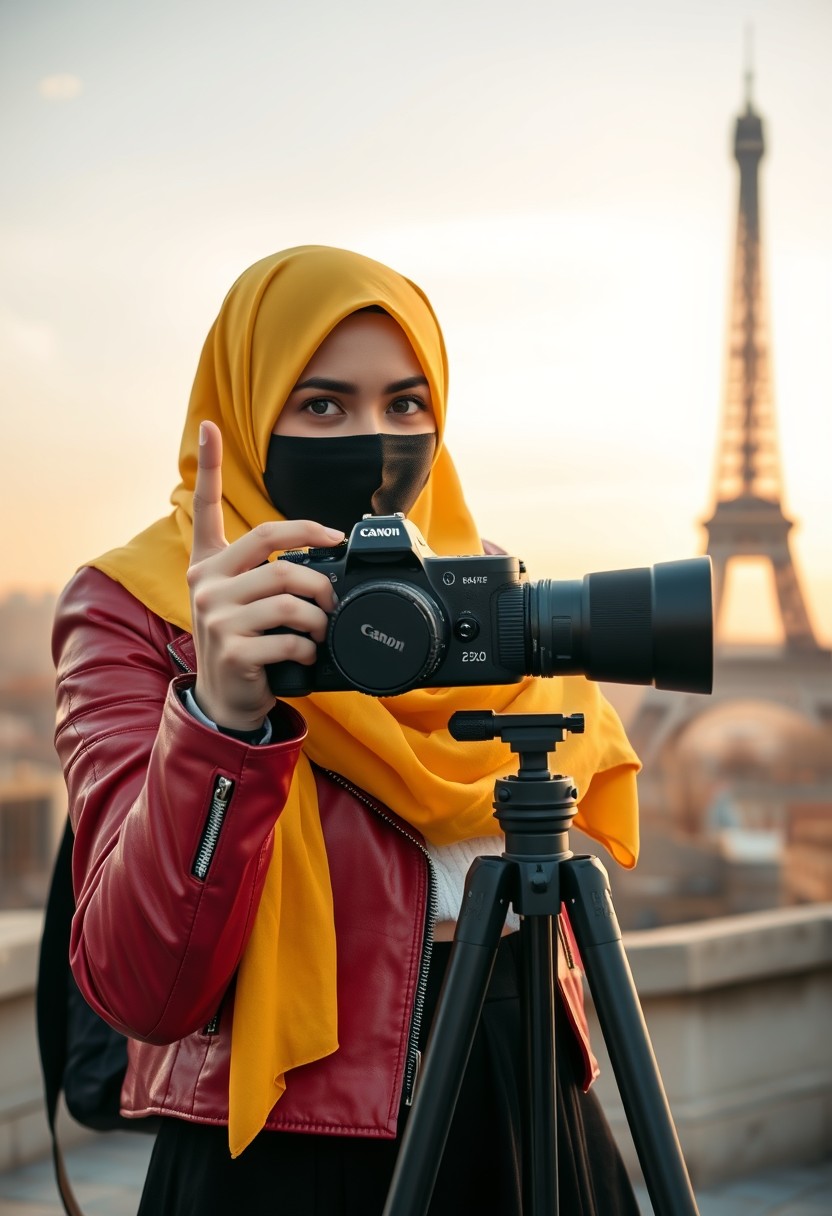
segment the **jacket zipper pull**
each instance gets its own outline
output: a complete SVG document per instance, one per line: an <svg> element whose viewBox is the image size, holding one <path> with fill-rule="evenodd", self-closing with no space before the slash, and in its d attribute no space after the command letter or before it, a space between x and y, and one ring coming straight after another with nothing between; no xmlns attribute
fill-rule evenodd
<svg viewBox="0 0 832 1216"><path fill-rule="evenodd" d="M234 782L227 777L219 776L214 787L208 815L192 869L192 875L202 881L205 880L217 843L219 835L234 787Z"/></svg>
<svg viewBox="0 0 832 1216"><path fill-rule="evenodd" d="M218 1034L219 1028L220 1012L218 1010L204 1028L202 1032L204 1036L214 1036Z"/></svg>
<svg viewBox="0 0 832 1216"><path fill-rule="evenodd" d="M406 1099L406 1106L412 1106L415 1096L421 1068L422 1058L422 1050L416 1049L414 1053L414 1062L412 1077L410 1084L410 1089Z"/></svg>

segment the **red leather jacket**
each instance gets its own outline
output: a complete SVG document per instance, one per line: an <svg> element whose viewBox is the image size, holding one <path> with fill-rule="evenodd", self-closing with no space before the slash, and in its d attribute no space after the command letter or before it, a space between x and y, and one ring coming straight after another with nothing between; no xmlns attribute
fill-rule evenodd
<svg viewBox="0 0 832 1216"><path fill-rule="evenodd" d="M71 966L84 996L98 1013L131 1039L121 1108L127 1116L166 1114L203 1123L227 1122L229 1049L235 973L250 934L271 853L274 824L281 812L307 727L294 706L278 701L272 714L273 742L254 747L200 725L184 708L176 691L193 679L195 656L191 637L151 613L122 587L94 569L84 569L69 583L58 605L53 639L58 701L56 744L65 773L75 837L73 868L77 905L71 936ZM273 1129L394 1137L401 1093L415 1082L421 991L431 940L431 864L420 833L369 796L334 775L316 769L320 811L330 863L336 921L339 1049L334 1055L294 1071L266 1126ZM574 941L562 916L558 985L584 1053L587 1087L598 1071L589 1047Z"/></svg>

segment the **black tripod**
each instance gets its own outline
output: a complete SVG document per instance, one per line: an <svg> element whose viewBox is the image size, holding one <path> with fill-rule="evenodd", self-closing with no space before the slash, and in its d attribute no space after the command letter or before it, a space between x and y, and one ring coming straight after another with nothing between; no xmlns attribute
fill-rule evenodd
<svg viewBox="0 0 832 1216"><path fill-rule="evenodd" d="M550 773L547 758L567 732L583 733L584 716L536 715L497 716L490 712L455 713L448 724L453 737L463 741L502 738L520 757L519 773L496 780L494 807L507 842L503 856L478 858L468 873L451 955L426 1051L418 1089L403 1140L383 1216L426 1216L509 905L520 914L528 1104L528 1135L524 1137L524 1204L530 1216L558 1216L555 1049L556 917L565 902L579 944L589 985L656 1216L698 1216L697 1206L622 942L606 872L597 857L574 856L568 848L568 830L576 812L577 794L572 777Z"/></svg>

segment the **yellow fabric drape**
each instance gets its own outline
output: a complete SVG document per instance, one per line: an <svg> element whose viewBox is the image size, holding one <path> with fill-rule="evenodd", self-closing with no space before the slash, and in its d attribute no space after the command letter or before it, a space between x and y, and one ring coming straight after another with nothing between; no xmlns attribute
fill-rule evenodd
<svg viewBox="0 0 832 1216"><path fill-rule="evenodd" d="M439 844L498 832L491 808L494 779L515 767L508 747L497 741L460 745L451 739L446 724L453 711L469 708L509 712L584 712L587 734L568 738L558 750L558 766L575 777L581 796L576 824L604 844L622 865L633 866L639 849L635 774L639 765L616 715L595 685L577 676L465 689L418 689L396 698L376 699L352 692L312 694L299 704L310 730L286 805L276 827L274 855L248 947L239 970L234 1011L229 1102L229 1143L236 1157L261 1128L291 1079L290 1070L337 1050L334 924L329 873L310 761L343 774ZM447 363L441 331L426 297L412 282L362 255L311 245L276 254L249 267L232 287L206 340L195 376L180 453L180 482L172 494L173 512L127 543L90 563L121 583L155 613L184 628L192 629L186 575L192 539L192 505L200 421L211 419L223 430L223 508L227 540L234 541L258 523L277 517L262 480L269 439L283 404L321 340L345 317L368 305L380 305L402 325L429 382L437 425L437 449L430 477L410 515L437 554L481 554L481 543L443 439L447 390Z"/></svg>

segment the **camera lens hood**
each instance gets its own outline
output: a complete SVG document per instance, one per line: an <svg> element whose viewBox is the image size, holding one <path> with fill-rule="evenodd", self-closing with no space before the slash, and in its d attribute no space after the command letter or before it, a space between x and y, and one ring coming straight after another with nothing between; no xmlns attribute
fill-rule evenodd
<svg viewBox="0 0 832 1216"><path fill-rule="evenodd" d="M713 686L713 628L711 559L705 556L640 568L587 574L582 580L543 580L523 586L522 605L525 611L525 672L535 675L582 674L593 680L635 684L652 684L661 689L708 694ZM515 671L522 654L518 638L521 598L518 588L501 595L499 610L501 661Z"/></svg>

